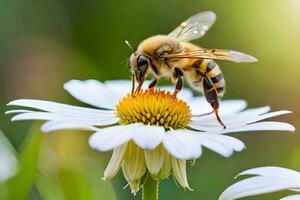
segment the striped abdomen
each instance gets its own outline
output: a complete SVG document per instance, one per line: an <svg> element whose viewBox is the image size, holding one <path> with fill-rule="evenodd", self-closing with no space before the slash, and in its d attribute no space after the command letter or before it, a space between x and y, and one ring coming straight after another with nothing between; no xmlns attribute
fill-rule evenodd
<svg viewBox="0 0 300 200"><path fill-rule="evenodd" d="M188 74L190 83L191 85L194 89L199 91L203 91L203 76L204 76L208 77L212 84L214 89L217 91L218 97L222 97L224 95L225 91L225 80L222 72L217 64L217 63L212 60L206 59L202 59L204 60L198 60L194 62L193 66Z"/></svg>

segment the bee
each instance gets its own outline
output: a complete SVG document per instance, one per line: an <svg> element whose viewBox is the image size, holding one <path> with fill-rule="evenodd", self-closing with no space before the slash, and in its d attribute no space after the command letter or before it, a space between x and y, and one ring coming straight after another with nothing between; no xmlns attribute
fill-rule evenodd
<svg viewBox="0 0 300 200"><path fill-rule="evenodd" d="M237 51L231 50L208 48L203 48L189 42L189 41L197 39L205 35L205 34L215 22L216 16L214 12L210 11L205 11L194 15L181 23L177 28L167 35L156 35L148 38L140 43L135 52L126 40L126 42L131 48L133 52L130 57L130 64L132 71L132 93L139 91L148 75L152 75L153 79L149 85L149 89L154 88L161 77L170 77L175 86L174 97L179 93L183 86L184 74L187 79L191 87L195 90L203 93L207 101L212 107L213 111L207 114L215 113L217 119L220 125L226 128L220 117L218 112L219 106L219 99L222 98L225 92L225 80L222 72L218 65L214 60L223 60L235 62L255 62L257 59L249 55ZM135 90L135 81L139 83Z"/></svg>

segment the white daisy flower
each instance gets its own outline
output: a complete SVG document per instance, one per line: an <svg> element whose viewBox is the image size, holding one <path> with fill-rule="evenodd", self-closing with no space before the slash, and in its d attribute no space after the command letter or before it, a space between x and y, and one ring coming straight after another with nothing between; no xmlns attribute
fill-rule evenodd
<svg viewBox="0 0 300 200"><path fill-rule="evenodd" d="M238 176L245 175L254 175L253 177L247 178L236 183L227 188L221 195L218 200L233 200L256 195L263 194L285 190L289 190L291 191L298 192L299 194L290 195L280 199L281 200L298 200L300 199L300 173L296 171L285 168L279 167L269 167L261 167L250 169L240 173Z"/></svg>
<svg viewBox="0 0 300 200"><path fill-rule="evenodd" d="M7 140L2 132L0 130L0 183L6 181L12 177L15 176L18 170L18 162L14 152L13 148Z"/></svg>
<svg viewBox="0 0 300 200"><path fill-rule="evenodd" d="M166 91L174 90L171 87L153 91L145 90L133 96L129 94L131 87L130 81L107 81L103 83L93 80L82 81L74 80L65 83L64 87L71 95L80 101L98 108L86 108L47 101L24 99L12 101L8 105L25 107L38 110L13 110L6 112L17 114L11 121L28 120L44 120L48 121L41 128L45 132L67 129L87 130L95 132L90 138L89 142L91 147L100 151L113 151L111 159L104 173L104 179L110 179L115 176L118 171L122 166L123 173L130 186L133 193L137 192L140 186L140 180L145 175L158 181L167 177L172 174L180 186L189 189L186 172L186 161L200 158L203 146L225 157L229 157L233 152L244 150L244 142L225 134L234 132L272 130L283 131L294 131L294 127L287 123L269 121L265 122L259 122L265 119L276 116L291 113L286 110L271 112L269 107L263 107L245 110L246 102L242 100L225 100L220 103L220 116L228 128L224 130L213 115L199 117L193 116L210 112L211 108L204 97L193 97L192 91L185 89L179 93L178 98L174 98L171 93Z"/></svg>

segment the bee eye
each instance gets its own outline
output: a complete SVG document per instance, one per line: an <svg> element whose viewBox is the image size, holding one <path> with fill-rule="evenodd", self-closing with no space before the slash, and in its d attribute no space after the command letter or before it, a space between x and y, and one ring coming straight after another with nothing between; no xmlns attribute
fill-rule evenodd
<svg viewBox="0 0 300 200"><path fill-rule="evenodd" d="M138 55L137 62L137 66L140 71L145 71L148 65L148 61L146 57L141 55L139 57Z"/></svg>

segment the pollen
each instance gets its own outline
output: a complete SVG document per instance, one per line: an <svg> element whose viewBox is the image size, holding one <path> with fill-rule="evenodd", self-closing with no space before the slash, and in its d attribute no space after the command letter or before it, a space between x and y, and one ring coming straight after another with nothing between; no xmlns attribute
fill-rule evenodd
<svg viewBox="0 0 300 200"><path fill-rule="evenodd" d="M162 126L166 129L178 129L183 128L187 126L191 120L191 111L186 102L175 97L169 92L162 90L157 90L150 89L143 91L143 90L133 95L129 94L121 100L116 107L116 113L120 120L120 124L142 123L148 125L155 125Z"/></svg>

